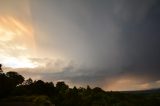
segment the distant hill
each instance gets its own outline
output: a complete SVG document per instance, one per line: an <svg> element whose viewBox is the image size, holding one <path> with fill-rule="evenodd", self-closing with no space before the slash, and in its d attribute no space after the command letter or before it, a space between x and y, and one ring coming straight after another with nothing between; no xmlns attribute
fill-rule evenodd
<svg viewBox="0 0 160 106"><path fill-rule="evenodd" d="M160 93L160 88L154 88L152 89L142 90L130 91L120 91L123 93Z"/></svg>

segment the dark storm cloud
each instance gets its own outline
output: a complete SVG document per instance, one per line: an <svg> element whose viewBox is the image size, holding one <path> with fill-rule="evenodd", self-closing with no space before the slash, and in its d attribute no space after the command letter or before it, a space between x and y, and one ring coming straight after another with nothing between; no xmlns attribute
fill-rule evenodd
<svg viewBox="0 0 160 106"><path fill-rule="evenodd" d="M49 80L55 79L60 80L60 79L69 80L75 83L86 83L101 86L105 83L107 85L110 80L116 80L122 77L129 76L146 79L140 83L158 81L160 76L160 41L159 43L160 35L160 0L87 0L73 1L75 0L55 1L49 1L45 2L39 0L38 2L43 6L36 6L36 2L32 4L33 13L36 12L35 17L33 14L33 19L36 19L35 23L38 23L37 29L46 31L48 35L40 35L41 31L38 33L39 37L38 41L39 45L53 53L52 48L55 50L65 54L67 56L77 64L82 64L80 68L74 68L77 66L71 65L72 68L68 67L63 69L63 71L51 74L52 73L43 73L42 78ZM104 81L108 79L108 82Z"/></svg>
<svg viewBox="0 0 160 106"><path fill-rule="evenodd" d="M140 6L141 7L136 7L136 5L134 11L130 11L131 13L133 12L134 13L137 11L142 11L138 9L136 9L137 8L145 7L142 5L148 5L146 9L147 10L145 14L142 19L137 22L137 19L134 19L138 16L134 14L130 20L130 21L123 25L123 29L122 42L124 50L126 61L124 62L128 68L128 72L127 70L126 73L134 74L140 76L147 76L153 80L159 80L160 74L160 50L160 41L159 43L160 35L160 30L159 32L160 24L160 20L159 22L160 14L160 2L155 0L156 1L151 1L153 2L152 5L149 6L149 4L145 4L145 0ZM134 71L129 71L132 70Z"/></svg>

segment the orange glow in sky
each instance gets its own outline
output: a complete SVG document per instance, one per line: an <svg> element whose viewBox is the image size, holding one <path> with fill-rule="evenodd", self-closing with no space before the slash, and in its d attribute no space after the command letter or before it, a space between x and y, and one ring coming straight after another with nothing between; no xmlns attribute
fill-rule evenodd
<svg viewBox="0 0 160 106"><path fill-rule="evenodd" d="M12 16L1 16L0 19L0 48L1 46L0 52L0 56L2 60L0 60L4 63L6 63L12 66L16 65L19 67L33 67L34 65L27 60L28 57L36 55L35 54L35 43L33 30L32 26L27 23L21 21ZM21 64L20 62L21 60ZM9 64L10 63L12 64Z"/></svg>

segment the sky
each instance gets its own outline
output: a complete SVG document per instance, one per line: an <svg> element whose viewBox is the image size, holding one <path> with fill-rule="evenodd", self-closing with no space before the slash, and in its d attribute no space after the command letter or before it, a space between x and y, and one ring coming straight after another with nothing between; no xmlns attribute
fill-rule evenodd
<svg viewBox="0 0 160 106"><path fill-rule="evenodd" d="M35 80L40 79L46 81L51 81L55 82L60 81L64 81L72 87L73 85L86 87L88 84L92 87L100 87L107 91L108 90L118 91L131 90L139 90L155 88L160 88L160 41L159 43L160 35L160 0L0 0L0 60L4 67L3 68L4 72L9 71L16 71L26 77L26 79L30 77Z"/></svg>

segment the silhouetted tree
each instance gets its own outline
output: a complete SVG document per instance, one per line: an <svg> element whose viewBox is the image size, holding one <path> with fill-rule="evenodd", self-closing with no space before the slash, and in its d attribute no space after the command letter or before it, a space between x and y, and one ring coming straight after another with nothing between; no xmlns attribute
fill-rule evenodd
<svg viewBox="0 0 160 106"><path fill-rule="evenodd" d="M41 80L37 80L39 81L34 81L33 85L32 86L33 93L38 94L44 94L45 92L45 83Z"/></svg>
<svg viewBox="0 0 160 106"><path fill-rule="evenodd" d="M8 95L8 92L10 88L10 82L8 78L4 73L0 73L0 97L4 97L4 96Z"/></svg>
<svg viewBox="0 0 160 106"><path fill-rule="evenodd" d="M0 73L0 106L1 106L1 99L2 97L5 101L4 97L8 96L10 96L6 98L7 103L9 100L8 98L13 97L11 100L13 101L13 100L17 101L17 97L19 97L21 101L27 101L34 102L36 106L41 106L39 105L48 106L52 106L53 103L57 106L160 106L160 91L155 93L151 92L152 93L138 93L118 92L106 92L100 88L98 87L93 88L93 89L88 86L85 88L81 87L77 89L76 87L71 88L63 82L57 82L56 86L56 88L52 82L45 82L41 80L36 81L32 81L31 77L25 81L24 81L24 77L19 74L16 72L7 72L6 74L4 73Z"/></svg>
<svg viewBox="0 0 160 106"><path fill-rule="evenodd" d="M69 86L64 83L66 82L61 81L63 82L57 82L56 86L57 90L63 93L70 88L69 87Z"/></svg>
<svg viewBox="0 0 160 106"><path fill-rule="evenodd" d="M33 83L33 80L30 78L26 80L23 82L23 85L29 85Z"/></svg>
<svg viewBox="0 0 160 106"><path fill-rule="evenodd" d="M0 76L0 93L2 96L6 96L10 94L16 86L20 84L24 81L24 77L19 74L16 72L8 72L5 74L6 73L1 73Z"/></svg>
<svg viewBox="0 0 160 106"><path fill-rule="evenodd" d="M12 81L12 84L14 87L20 84L24 81L24 77L16 72L10 71L11 72L7 72L6 75L9 79L10 81L11 83Z"/></svg>
<svg viewBox="0 0 160 106"><path fill-rule="evenodd" d="M3 72L2 68L2 64L0 64L0 72Z"/></svg>

